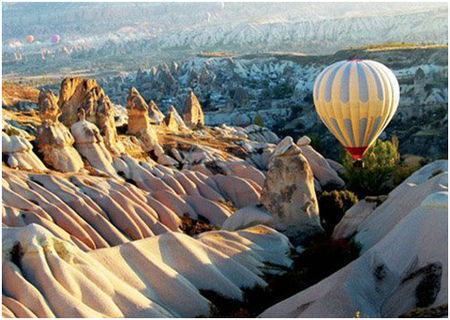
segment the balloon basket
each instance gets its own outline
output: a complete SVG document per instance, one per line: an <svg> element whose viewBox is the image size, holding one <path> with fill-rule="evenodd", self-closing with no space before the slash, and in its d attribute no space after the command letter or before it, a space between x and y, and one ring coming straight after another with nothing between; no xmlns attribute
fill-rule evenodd
<svg viewBox="0 0 450 320"><path fill-rule="evenodd" d="M358 160L354 161L353 166L356 168L364 168L364 163L362 159L356 159Z"/></svg>

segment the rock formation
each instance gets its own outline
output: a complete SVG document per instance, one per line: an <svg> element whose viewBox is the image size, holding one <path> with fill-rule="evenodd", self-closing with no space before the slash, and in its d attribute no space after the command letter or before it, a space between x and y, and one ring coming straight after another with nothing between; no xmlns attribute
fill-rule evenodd
<svg viewBox="0 0 450 320"><path fill-rule="evenodd" d="M120 317L132 318L139 317L187 317L208 316L211 311L211 303L200 290L214 291L226 298L243 300L243 289L257 286L267 286L260 268L272 273L278 270L265 262L287 267L293 263L287 256L291 245L286 237L272 229L260 226L236 232L216 231L203 233L196 239L180 233L172 232L106 249L84 252L68 240L55 236L42 227L35 224L19 228L3 228L3 316L11 315L19 317Z"/></svg>
<svg viewBox="0 0 450 320"><path fill-rule="evenodd" d="M311 233L322 230L319 219L318 205L314 189L314 176L308 162L302 154L298 146L294 144L291 137L287 137L278 144L269 167L263 189L261 195L261 202L264 206L274 217L273 225L278 230L282 231L286 234L295 238L300 242Z"/></svg>
<svg viewBox="0 0 450 320"><path fill-rule="evenodd" d="M204 125L204 115L200 104L195 94L191 90L189 95L185 101L183 111L183 118L185 123L191 128Z"/></svg>
<svg viewBox="0 0 450 320"><path fill-rule="evenodd" d="M143 132L147 131L148 128L152 128L149 124L149 117L148 113L149 109L148 105L136 89L132 87L129 92L127 99L128 126L128 134L137 135Z"/></svg>
<svg viewBox="0 0 450 320"><path fill-rule="evenodd" d="M164 122L168 129L176 133L180 131L184 131L188 130L188 128L183 120L174 106L170 106L168 115L165 117Z"/></svg>
<svg viewBox="0 0 450 320"><path fill-rule="evenodd" d="M114 109L113 105L96 80L89 79L77 78L66 78L61 85L60 93L58 103L62 113L60 119L66 126L71 127L74 123L78 121L78 112L80 108L84 109L87 121L94 123L98 127L103 138L106 146L113 156L116 156L123 152L123 147L118 139L114 118Z"/></svg>
<svg viewBox="0 0 450 320"><path fill-rule="evenodd" d="M164 164L171 165L174 164L167 161L167 156L164 155L164 151L160 145L158 140L158 136L152 125L150 123L148 112L149 109L147 104L137 90L133 87L130 91L127 98L128 126L128 133L137 137L143 143L144 150L148 152L153 151L157 158L163 158L160 160L166 160Z"/></svg>
<svg viewBox="0 0 450 320"><path fill-rule="evenodd" d="M21 137L17 136L9 136L4 132L2 132L2 154L8 155L6 162L9 167L27 170L33 170L44 171L48 170L42 162L34 153L32 149L32 145L25 139Z"/></svg>
<svg viewBox="0 0 450 320"><path fill-rule="evenodd" d="M433 192L448 191L448 160L439 160L425 166L414 173L393 190L389 194L386 200L378 206L371 212L364 210L350 212L352 208L344 215L343 219L336 227L333 233L334 237L340 237L346 234L357 234L355 239L362 245L362 249L366 250L375 244L393 229L401 219L405 217L410 212L419 206L422 201ZM360 220L360 224L354 225L354 220ZM354 213L348 217L347 213Z"/></svg>
<svg viewBox="0 0 450 320"><path fill-rule="evenodd" d="M164 115L160 110L156 104L153 100L150 100L149 104L148 105L148 115L150 119L150 121L156 124L161 124L164 119Z"/></svg>
<svg viewBox="0 0 450 320"><path fill-rule="evenodd" d="M341 179L337 173L331 166L327 160L310 145L311 140L307 136L303 136L297 141L297 145L300 149L302 153L307 160L313 172L315 177L319 182L321 187L327 187L331 189L340 189L345 186L345 182Z"/></svg>
<svg viewBox="0 0 450 320"><path fill-rule="evenodd" d="M44 162L49 166L58 171L65 172L76 172L83 168L83 162L80 156L73 146L75 141L67 128L63 124L59 122L58 118L61 112L57 104L55 95L51 92L41 91L39 98L39 103L40 109L39 113L43 124L37 128L36 143L38 150L43 156Z"/></svg>
<svg viewBox="0 0 450 320"><path fill-rule="evenodd" d="M322 317L397 317L413 310L427 310L442 308L446 312L448 300L448 190L448 178L446 170L447 161L437 161L419 170L390 193L389 198L372 212L361 219L356 215L356 240L363 245L363 253L359 258L320 282L262 312L261 317L305 317L309 318ZM342 227L335 229L335 234L342 231ZM341 223L349 224L348 220ZM356 206L362 206L360 201Z"/></svg>
<svg viewBox="0 0 450 320"><path fill-rule="evenodd" d="M75 146L79 153L85 158L86 158L90 165L101 172L109 175L113 177L118 177L117 174L112 165L112 159L111 155L104 145L102 137L98 128L92 123L85 120L85 116L84 109L79 109L79 121L73 124L70 129L75 141Z"/></svg>

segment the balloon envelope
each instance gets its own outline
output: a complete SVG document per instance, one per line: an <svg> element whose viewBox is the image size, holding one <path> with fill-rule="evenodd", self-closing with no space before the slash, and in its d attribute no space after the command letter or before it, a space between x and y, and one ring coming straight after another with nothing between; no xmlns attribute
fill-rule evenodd
<svg viewBox="0 0 450 320"><path fill-rule="evenodd" d="M393 72L382 64L371 60L347 60L334 63L320 73L315 82L313 92L314 103L319 116L330 131L349 152L355 159L360 159L386 127L395 113L399 102L399 84Z"/></svg>
<svg viewBox="0 0 450 320"><path fill-rule="evenodd" d="M32 44L34 40L34 36L32 35L27 35L26 37L26 41L31 44L31 42Z"/></svg>
<svg viewBox="0 0 450 320"><path fill-rule="evenodd" d="M62 38L58 35L56 34L52 36L50 40L51 40L51 42L55 43L59 43L61 39Z"/></svg>

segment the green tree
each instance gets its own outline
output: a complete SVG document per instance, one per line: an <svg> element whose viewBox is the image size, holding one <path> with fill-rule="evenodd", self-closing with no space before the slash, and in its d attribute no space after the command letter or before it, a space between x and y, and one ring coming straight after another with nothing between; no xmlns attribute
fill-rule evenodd
<svg viewBox="0 0 450 320"><path fill-rule="evenodd" d="M378 195L388 193L393 187L392 175L400 159L400 155L398 151L398 137L393 137L392 141L387 141L377 140L375 144L370 148L363 158L364 164L364 168L358 168L353 166L354 159L346 152L341 153L341 162L346 170L344 177L347 183L347 188L356 193L360 198L369 195Z"/></svg>
<svg viewBox="0 0 450 320"><path fill-rule="evenodd" d="M346 190L339 191L335 190L330 192L326 191L318 196L318 201L320 217L321 222L322 226L328 234L332 233L335 226L337 225L344 215L346 211L356 203L358 202L358 198L353 192Z"/></svg>
<svg viewBox="0 0 450 320"><path fill-rule="evenodd" d="M253 121L254 123L255 124L261 127L265 127L265 125L264 121L262 117L259 113L257 113Z"/></svg>

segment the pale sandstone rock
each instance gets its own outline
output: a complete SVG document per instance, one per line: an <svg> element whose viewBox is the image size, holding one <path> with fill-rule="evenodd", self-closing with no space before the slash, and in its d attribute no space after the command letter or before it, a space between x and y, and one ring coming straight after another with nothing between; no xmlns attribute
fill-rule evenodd
<svg viewBox="0 0 450 320"><path fill-rule="evenodd" d="M318 206L314 188L314 178L313 173L307 161L302 154L300 148L294 144L291 137L287 137L278 144L269 167L261 196L261 202L268 211L274 216L273 225L276 229L281 230L286 234L295 238L300 242L310 234L318 231L322 231L320 224Z"/></svg>
<svg viewBox="0 0 450 320"><path fill-rule="evenodd" d="M358 232L355 239L362 244L362 250L365 251L379 241L385 235L406 215L414 209L418 207L423 200L430 194L435 192L448 190L448 160L438 160L425 166L414 173L396 188L388 194L388 198L369 215L358 227Z"/></svg>
<svg viewBox="0 0 450 320"><path fill-rule="evenodd" d="M233 176L226 176L220 174L207 178L206 183L212 180L215 185L217 189L221 194L225 196L226 200L231 201L237 208L241 208L245 206L258 204L260 196L256 189L247 181L241 178Z"/></svg>
<svg viewBox="0 0 450 320"><path fill-rule="evenodd" d="M24 172L3 169L3 203L5 207L3 223L9 226L21 226L36 222L58 236L71 241L83 250L88 250L117 245L127 241L164 233L170 230L177 231L182 222L169 207L153 198L149 193L132 185L116 179L96 177L79 174L65 178L61 176L45 174L35 174L31 175ZM180 198L171 191L172 197L167 201L171 203ZM194 217L197 213L191 208L191 213ZM179 212L181 216L188 211L184 210Z"/></svg>
<svg viewBox="0 0 450 320"><path fill-rule="evenodd" d="M386 233L356 260L320 282L273 306L262 313L259 317L292 317L319 318L338 317L347 318L355 316L373 318L390 317L395 318L417 307L434 307L446 305L448 300L448 191L431 193L414 209L402 215L401 219ZM382 216L387 217L394 213L385 211ZM373 224L372 229L378 231L377 226Z"/></svg>
<svg viewBox="0 0 450 320"><path fill-rule="evenodd" d="M185 123L183 119L179 114L175 107L174 106L170 106L168 115L165 117L164 122L168 129L176 133L180 131L185 131L189 130Z"/></svg>
<svg viewBox="0 0 450 320"><path fill-rule="evenodd" d="M124 151L123 146L119 141L115 125L114 114L114 107L109 98L97 82L91 79L75 78L66 78L61 85L58 103L62 113L60 117L61 122L68 127L71 127L74 123L78 121L78 115L79 109L85 110L86 120L93 123L99 128L100 132L104 139L104 143L113 156L118 156Z"/></svg>
<svg viewBox="0 0 450 320"><path fill-rule="evenodd" d="M164 115L160 110L156 104L153 100L150 100L149 104L148 102L148 115L150 119L150 121L156 124L161 124L164 119Z"/></svg>
<svg viewBox="0 0 450 320"><path fill-rule="evenodd" d="M331 186L335 189L339 189L344 187L345 183L339 176L336 171L332 168L327 160L319 153L310 146L310 140L308 136L303 136L296 142L305 158L307 159L315 177L317 178L320 183L321 187Z"/></svg>
<svg viewBox="0 0 450 320"><path fill-rule="evenodd" d="M253 205L244 207L236 211L229 217L225 220L222 226L222 230L234 231L257 225L259 224L268 225L272 222L273 218L272 214L268 212L260 205Z"/></svg>
<svg viewBox="0 0 450 320"><path fill-rule="evenodd" d="M345 169L344 166L337 162L331 159L327 159L329 158L326 159L329 165L339 174L343 174L345 173Z"/></svg>
<svg viewBox="0 0 450 320"><path fill-rule="evenodd" d="M197 212L197 214L202 216L208 220L211 224L218 226L222 226L225 220L232 215L231 211L223 206L221 206L215 202L212 201L200 196L194 196L186 195L183 197L189 205Z"/></svg>
<svg viewBox="0 0 450 320"><path fill-rule="evenodd" d="M118 178L118 176L112 165L113 160L110 153L106 148L103 142L103 139L98 128L92 123L85 120L84 110L80 110L79 117L80 120L72 125L71 132L75 140L75 146L82 156L86 158L92 167L112 177Z"/></svg>
<svg viewBox="0 0 450 320"><path fill-rule="evenodd" d="M57 120L61 113L57 104L55 95L50 91L41 91L39 96L40 116L43 123L37 129L36 138L36 142L38 150L43 156L44 162L49 166L58 171L65 172L77 172L84 167L81 157L73 147L74 139L67 128Z"/></svg>
<svg viewBox="0 0 450 320"><path fill-rule="evenodd" d="M202 233L197 239L178 233L169 233L110 248L85 253L69 242L55 237L40 226L32 224L24 228L3 228L3 272L9 276L3 279L3 294L14 299L35 315L41 317L190 317L210 314L210 303L198 290L212 290L228 298L243 300L243 289L257 285L267 286L259 269L276 270L264 262L270 262L287 267L293 263L287 256L291 246L286 237L270 228L259 226L235 232L219 231ZM21 256L21 268L19 269L10 253L15 245Z"/></svg>
<svg viewBox="0 0 450 320"><path fill-rule="evenodd" d="M148 114L148 105L136 89L134 87L130 89L127 99L128 125L128 134L134 135L141 140L144 146L146 151L150 151L155 150L163 153L162 149L159 144L158 137L153 127L150 123L150 120Z"/></svg>
<svg viewBox="0 0 450 320"><path fill-rule="evenodd" d="M204 115L200 104L195 94L191 91L185 101L183 111L183 119L186 124L191 128L204 125Z"/></svg>
<svg viewBox="0 0 450 320"><path fill-rule="evenodd" d="M9 136L4 132L2 132L2 154L8 154L7 165L12 168L16 168L28 170L33 170L46 171L48 170L42 162L34 153L32 149L32 145L25 139L18 136Z"/></svg>

